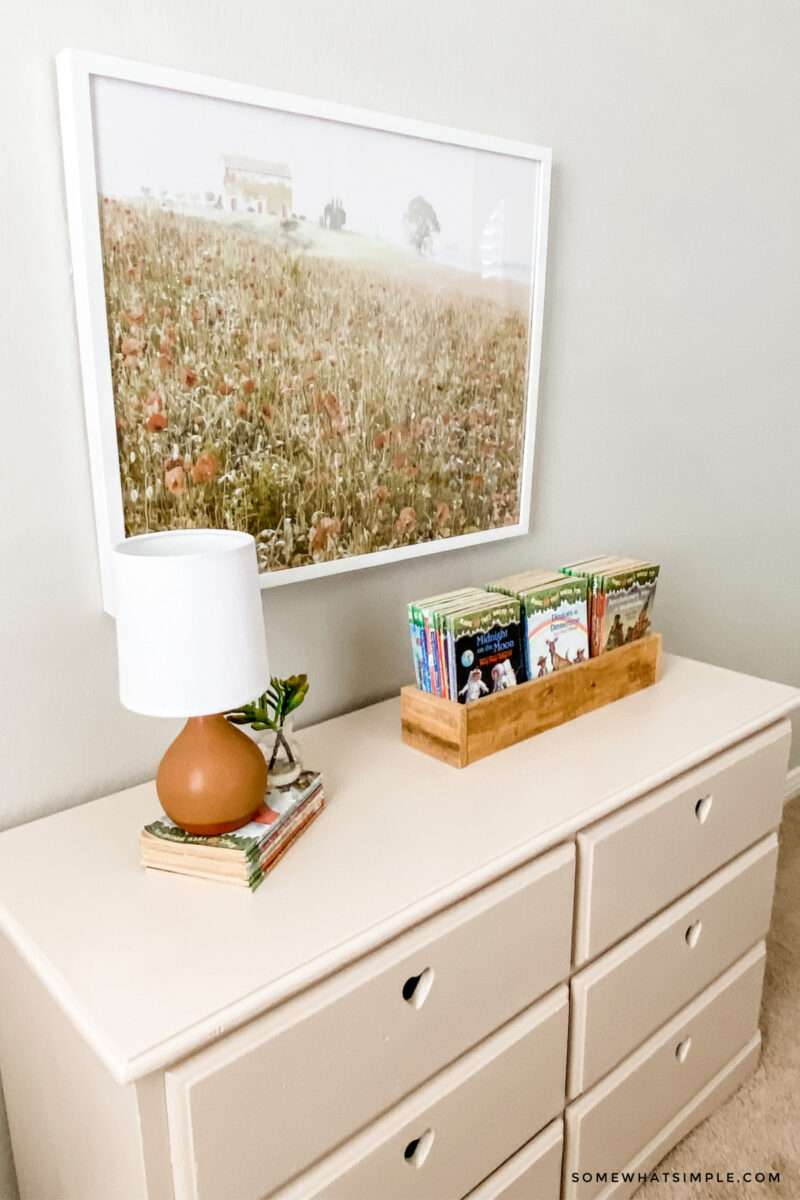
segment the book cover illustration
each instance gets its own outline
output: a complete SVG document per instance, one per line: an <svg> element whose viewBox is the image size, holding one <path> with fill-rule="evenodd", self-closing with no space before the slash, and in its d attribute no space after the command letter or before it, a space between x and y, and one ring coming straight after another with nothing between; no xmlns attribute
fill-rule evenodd
<svg viewBox="0 0 800 1200"><path fill-rule="evenodd" d="M447 618L453 651L455 699L462 703L473 702L485 695L501 691L514 686L525 679L521 633L521 612L519 600L498 597L493 600L484 600L474 609L452 613Z"/></svg>
<svg viewBox="0 0 800 1200"><path fill-rule="evenodd" d="M610 651L643 637L649 632L652 623L656 586L659 570L656 564L638 570L607 576L603 580L601 610L599 617L598 640L600 652Z"/></svg>
<svg viewBox="0 0 800 1200"><path fill-rule="evenodd" d="M188 833L179 827L165 815L145 827L145 831L153 836L172 842L223 849L239 853L251 858L258 858L263 844L276 833L291 816L321 785L321 773L305 769L295 782L276 788L268 788L264 803L255 818L244 826L232 832L214 836L205 836Z"/></svg>
<svg viewBox="0 0 800 1200"><path fill-rule="evenodd" d="M527 667L529 679L537 678L583 661L589 656L589 640L587 616L587 580L579 577L563 577L561 582L542 586L521 595L524 615Z"/></svg>

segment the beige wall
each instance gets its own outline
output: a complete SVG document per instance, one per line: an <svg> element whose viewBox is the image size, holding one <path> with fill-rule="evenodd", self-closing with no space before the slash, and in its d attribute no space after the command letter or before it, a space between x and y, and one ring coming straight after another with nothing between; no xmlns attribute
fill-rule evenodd
<svg viewBox="0 0 800 1200"><path fill-rule="evenodd" d="M544 564L603 548L651 556L664 563L657 615L670 649L800 685L800 637L795 626L800 578L800 507L796 469L800 429L800 225L799 218L800 10L794 0L606 0L601 5L578 0L461 0L230 2L27 0L7 8L0 48L0 138L4 165L0 213L0 463L0 620L3 679L0 720L3 779L0 825L10 825L150 776L175 726L126 714L117 703L112 622L101 611L65 221L53 56L68 44L550 145L555 165L532 536L526 539L281 589L266 595L265 614L276 671L308 670L313 684L306 717L317 718L391 694L411 675L403 604L412 597L533 563ZM12 1194L9 1156L0 1133L0 1196Z"/></svg>

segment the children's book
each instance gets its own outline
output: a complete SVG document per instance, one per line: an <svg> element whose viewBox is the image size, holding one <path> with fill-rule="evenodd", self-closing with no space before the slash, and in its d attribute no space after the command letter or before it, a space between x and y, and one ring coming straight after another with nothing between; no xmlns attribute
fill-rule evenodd
<svg viewBox="0 0 800 1200"><path fill-rule="evenodd" d="M468 587L444 593L414 602L408 606L410 630L418 684L423 690L442 696L447 696L447 667L442 632L439 626L438 614L444 608L457 603L470 595L482 595L482 590L474 587Z"/></svg>
<svg viewBox="0 0 800 1200"><path fill-rule="evenodd" d="M589 657L589 640L587 622L587 579L562 575L555 580L521 589L518 596L522 606L527 675L531 680L583 661Z"/></svg>
<svg viewBox="0 0 800 1200"><path fill-rule="evenodd" d="M585 659L589 654L587 591L587 582L576 583L576 577L569 577L562 571L540 568L507 576L487 584L488 589L503 592L519 599L522 606L523 640L527 679L534 679Z"/></svg>
<svg viewBox="0 0 800 1200"><path fill-rule="evenodd" d="M450 613L446 618L452 648L453 676L451 698L466 703L514 686L525 679L521 630L521 606L515 598L489 594L475 606Z"/></svg>
<svg viewBox="0 0 800 1200"><path fill-rule="evenodd" d="M487 584L486 588L490 591L497 591L512 595L518 595L522 590L526 590L544 583L556 582L563 578L563 572L547 569L535 569L500 578Z"/></svg>
<svg viewBox="0 0 800 1200"><path fill-rule="evenodd" d="M455 673L453 640L448 623L448 618L451 613L467 609L472 609L486 601L487 597L486 590L479 588L471 588L457 594L439 604L431 617L432 623L436 631L436 646L440 665L442 689L440 694L446 698L454 699Z"/></svg>
<svg viewBox="0 0 800 1200"><path fill-rule="evenodd" d="M656 583L659 572L658 565L640 559L611 556L598 556L594 558L568 564L561 569L567 574L586 577L588 581L590 652L594 656L644 636L651 626Z"/></svg>
<svg viewBox="0 0 800 1200"><path fill-rule="evenodd" d="M602 576L598 593L597 637L598 653L609 651L645 636L651 629L659 567L653 563L640 568L627 569Z"/></svg>

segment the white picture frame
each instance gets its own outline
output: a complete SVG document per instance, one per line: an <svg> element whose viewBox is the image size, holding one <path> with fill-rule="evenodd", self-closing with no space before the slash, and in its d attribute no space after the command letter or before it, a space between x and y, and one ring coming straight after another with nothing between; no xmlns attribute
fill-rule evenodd
<svg viewBox="0 0 800 1200"><path fill-rule="evenodd" d="M261 586L272 587L525 534L529 532L545 282L551 165L551 151L547 148L273 91L265 88L69 49L57 56L66 191L90 462L104 608L114 611L111 565L111 549L127 536L123 491L104 271L99 190L97 134L98 115L93 108L94 88L110 81L266 110L275 120L286 115L336 123L326 129L347 127L410 139L409 153L423 143L449 150L459 148L502 157L503 165L518 163L520 178L531 180L530 227L529 299L525 310L527 367L522 402L522 451L515 483L517 500L514 512L505 516L506 523L462 533L452 533L365 552L348 553L262 572ZM333 534L323 553L339 553Z"/></svg>

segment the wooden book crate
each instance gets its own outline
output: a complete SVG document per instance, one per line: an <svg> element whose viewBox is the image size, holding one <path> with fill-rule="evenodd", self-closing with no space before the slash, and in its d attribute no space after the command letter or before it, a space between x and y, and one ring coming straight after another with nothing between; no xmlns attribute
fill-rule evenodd
<svg viewBox="0 0 800 1200"><path fill-rule="evenodd" d="M407 686L401 689L402 740L411 746L456 767L464 767L492 753L654 684L659 678L662 639L660 634L650 634L644 638L594 658L469 703L463 704L427 693L414 686Z"/></svg>

